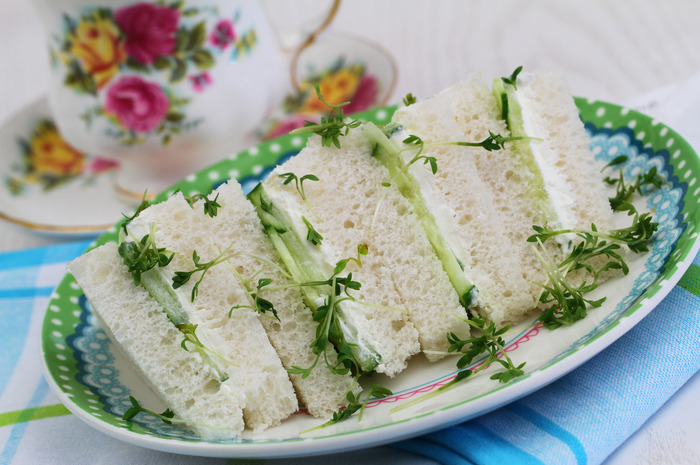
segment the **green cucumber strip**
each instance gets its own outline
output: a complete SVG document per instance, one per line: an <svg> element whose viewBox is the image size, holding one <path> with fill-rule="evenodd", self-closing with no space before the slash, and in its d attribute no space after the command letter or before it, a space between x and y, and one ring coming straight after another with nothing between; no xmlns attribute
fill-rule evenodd
<svg viewBox="0 0 700 465"><path fill-rule="evenodd" d="M525 133L522 110L517 98L516 89L510 84L505 84L499 77L493 81L492 90L512 137L523 137L523 139L514 140L509 143L518 160L527 170L530 174L527 185L531 196L544 216L547 223L553 225L561 223L552 203L550 196L546 189L542 173L535 159L531 145L532 140L527 137L537 137L537 135L529 135Z"/></svg>
<svg viewBox="0 0 700 465"><path fill-rule="evenodd" d="M189 318L174 290L169 281L160 271L154 268L141 274L141 284L147 290L150 295L160 306L174 325L189 324Z"/></svg>
<svg viewBox="0 0 700 465"><path fill-rule="evenodd" d="M476 305L478 293L474 284L465 276L463 266L452 250L436 223L435 219L420 191L420 187L414 177L404 169L403 162L398 149L382 130L370 122L364 125L364 131L369 140L376 145L373 154L388 170L392 179L403 196L410 201L418 218L443 267L458 295L462 305L468 309Z"/></svg>
<svg viewBox="0 0 700 465"><path fill-rule="evenodd" d="M160 307L169 319L175 326L188 324L190 321L187 311L183 308L182 304L171 284L168 278L157 268L154 268L141 273L141 284ZM217 375L220 382L226 381L229 377L225 370L227 366L216 360L213 356L199 346L195 346L189 349L197 352L205 363L210 366Z"/></svg>
<svg viewBox="0 0 700 465"><path fill-rule="evenodd" d="M262 184L261 182L248 194L248 198L254 206L258 214L266 232L278 254L295 281L299 283L328 280L328 278L309 254L302 239L296 234L283 213L270 202ZM344 340L349 345L361 371L366 374L373 372L381 361L381 355L370 347L365 351L359 343L359 332L346 313L345 307L341 302L336 308ZM326 300L327 295L320 292L316 286L302 286L301 290L306 304L315 315L319 305ZM343 341L336 338L330 338L337 349Z"/></svg>

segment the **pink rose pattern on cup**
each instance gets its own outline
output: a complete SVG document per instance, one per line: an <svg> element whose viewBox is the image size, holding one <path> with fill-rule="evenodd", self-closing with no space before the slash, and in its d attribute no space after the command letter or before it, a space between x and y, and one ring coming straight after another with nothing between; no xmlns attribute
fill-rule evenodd
<svg viewBox="0 0 700 465"><path fill-rule="evenodd" d="M121 78L107 90L104 108L106 112L115 116L121 125L136 132L144 133L152 131L157 128L166 115L170 106L169 99L159 85L145 80L138 76L126 76Z"/></svg>
<svg viewBox="0 0 700 465"><path fill-rule="evenodd" d="M179 9L145 3L140 3L135 5L119 9L114 14L115 21L125 36L125 49L127 54L143 64L151 64L160 56L166 56L172 54L176 45L176 34L180 17Z"/></svg>
<svg viewBox="0 0 700 465"><path fill-rule="evenodd" d="M179 133L196 128L204 118L189 119L185 109L191 100L183 96L180 86L186 86L197 92L202 92L214 84L210 70L226 52L226 61L234 61L251 53L257 45L257 36L254 28L239 34L236 28L239 12L234 13L233 19L221 18L216 8L190 8L182 0L171 3L137 3L113 10L106 8L88 9L76 19L64 15L65 35L50 52L55 66L65 65L64 85L81 94L94 96L96 104L85 109L81 116L89 129L96 119L105 119L108 123L107 135L117 139L124 145L138 145L153 137L159 139L161 144L166 145ZM163 75L167 84L161 84L164 79L154 80L148 75Z"/></svg>

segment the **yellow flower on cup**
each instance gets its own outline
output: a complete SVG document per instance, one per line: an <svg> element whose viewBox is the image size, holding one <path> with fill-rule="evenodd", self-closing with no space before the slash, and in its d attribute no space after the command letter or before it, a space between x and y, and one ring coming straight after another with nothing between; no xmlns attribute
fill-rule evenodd
<svg viewBox="0 0 700 465"><path fill-rule="evenodd" d="M101 16L97 13L81 18L81 19L70 35L70 53L78 59L86 72L92 76L98 89L104 86L119 70L119 65L126 60L126 55L124 42L119 29L112 20Z"/></svg>
<svg viewBox="0 0 700 465"><path fill-rule="evenodd" d="M83 170L86 158L84 154L67 144L52 123L44 122L36 128L29 141L27 162L30 168L30 177L35 179L50 178L65 178L80 174Z"/></svg>
<svg viewBox="0 0 700 465"><path fill-rule="evenodd" d="M360 61L347 65L342 57L330 67L307 77L301 82L298 93L288 94L277 116L268 120L267 126L261 132L262 138L269 139L281 136L297 128L304 126L307 121L318 122L322 116L329 112L329 108L317 96L314 84L318 83L321 94L326 102L331 105L346 103L342 108L345 115L366 110L377 104L380 84L378 78L367 71L366 67Z"/></svg>
<svg viewBox="0 0 700 465"><path fill-rule="evenodd" d="M13 165L9 175L5 176L5 187L14 195L22 195L30 185L36 185L45 191L56 188L73 180L80 179L84 182L91 182L94 177L114 170L119 167L117 163L97 156L88 156L69 145L62 137L53 121L47 118L39 118L27 136L18 138L20 163Z"/></svg>
<svg viewBox="0 0 700 465"><path fill-rule="evenodd" d="M342 67L324 74L318 82L321 94L326 102L333 105L349 101L354 96L364 72L363 66L351 66L349 67ZM327 111L327 107L317 97L314 90L312 81L305 81L302 86L302 91L310 90L307 98L302 107L297 111L300 113L321 113Z"/></svg>

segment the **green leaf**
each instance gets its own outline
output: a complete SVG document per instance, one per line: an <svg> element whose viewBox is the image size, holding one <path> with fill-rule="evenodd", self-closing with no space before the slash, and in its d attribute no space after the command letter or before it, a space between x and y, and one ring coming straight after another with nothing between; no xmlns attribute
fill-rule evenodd
<svg viewBox="0 0 700 465"><path fill-rule="evenodd" d="M173 66L173 63L168 57L164 56L157 56L153 62L153 64L154 68L158 70L163 70L169 68Z"/></svg>
<svg viewBox="0 0 700 465"><path fill-rule="evenodd" d="M187 45L187 50L194 50L200 47L204 42L206 38L206 25L205 21L201 21L195 25L190 32Z"/></svg>
<svg viewBox="0 0 700 465"><path fill-rule="evenodd" d="M412 93L409 93L404 97L403 102L404 106L409 106L415 103L416 103L417 99L416 98Z"/></svg>
<svg viewBox="0 0 700 465"><path fill-rule="evenodd" d="M509 84L513 86L513 88L517 90L517 77L524 67L519 65L509 77L504 77L500 78L502 79L504 83Z"/></svg>
<svg viewBox="0 0 700 465"><path fill-rule="evenodd" d="M314 245L320 245L323 239L322 235L318 233L310 222L302 215L302 220L307 227L308 232L307 233L307 240Z"/></svg>
<svg viewBox="0 0 700 465"><path fill-rule="evenodd" d="M178 123L184 120L185 116L184 114L177 112L170 112L166 115L165 119L170 122L174 123Z"/></svg>
<svg viewBox="0 0 700 465"><path fill-rule="evenodd" d="M192 56L192 59L196 66L201 69L209 69L215 64L215 60L211 52L207 50L201 49L197 49Z"/></svg>
<svg viewBox="0 0 700 465"><path fill-rule="evenodd" d="M130 69L135 71L144 72L148 72L148 66L140 62L134 58L130 56L129 56L126 61L126 66Z"/></svg>
<svg viewBox="0 0 700 465"><path fill-rule="evenodd" d="M171 73L169 80L172 84L180 81L185 77L187 70L187 62L179 58L174 58L174 67Z"/></svg>
<svg viewBox="0 0 700 465"><path fill-rule="evenodd" d="M176 33L176 40L175 51L180 52L185 51L188 41L189 35L188 31L184 28L179 28Z"/></svg>

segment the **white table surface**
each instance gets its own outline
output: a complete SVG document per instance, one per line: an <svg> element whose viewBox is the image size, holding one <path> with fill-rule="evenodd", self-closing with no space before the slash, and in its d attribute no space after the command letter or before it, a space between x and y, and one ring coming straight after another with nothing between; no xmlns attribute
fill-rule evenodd
<svg viewBox="0 0 700 465"><path fill-rule="evenodd" d="M519 64L528 69L563 69L574 94L623 104L638 96L683 80L700 70L700 2L688 0L573 1L479 0L344 0L333 27L375 40L392 52L398 64L399 76L391 102L398 102L408 91L419 97L427 97L454 83L472 71L480 70L487 78L509 74ZM48 85L48 56L41 27L32 3L23 1L0 0L0 124L29 104L43 96ZM699 373L607 461L606 465L639 464L700 464L700 374ZM57 243L61 238L35 234L0 221L0 252Z"/></svg>

